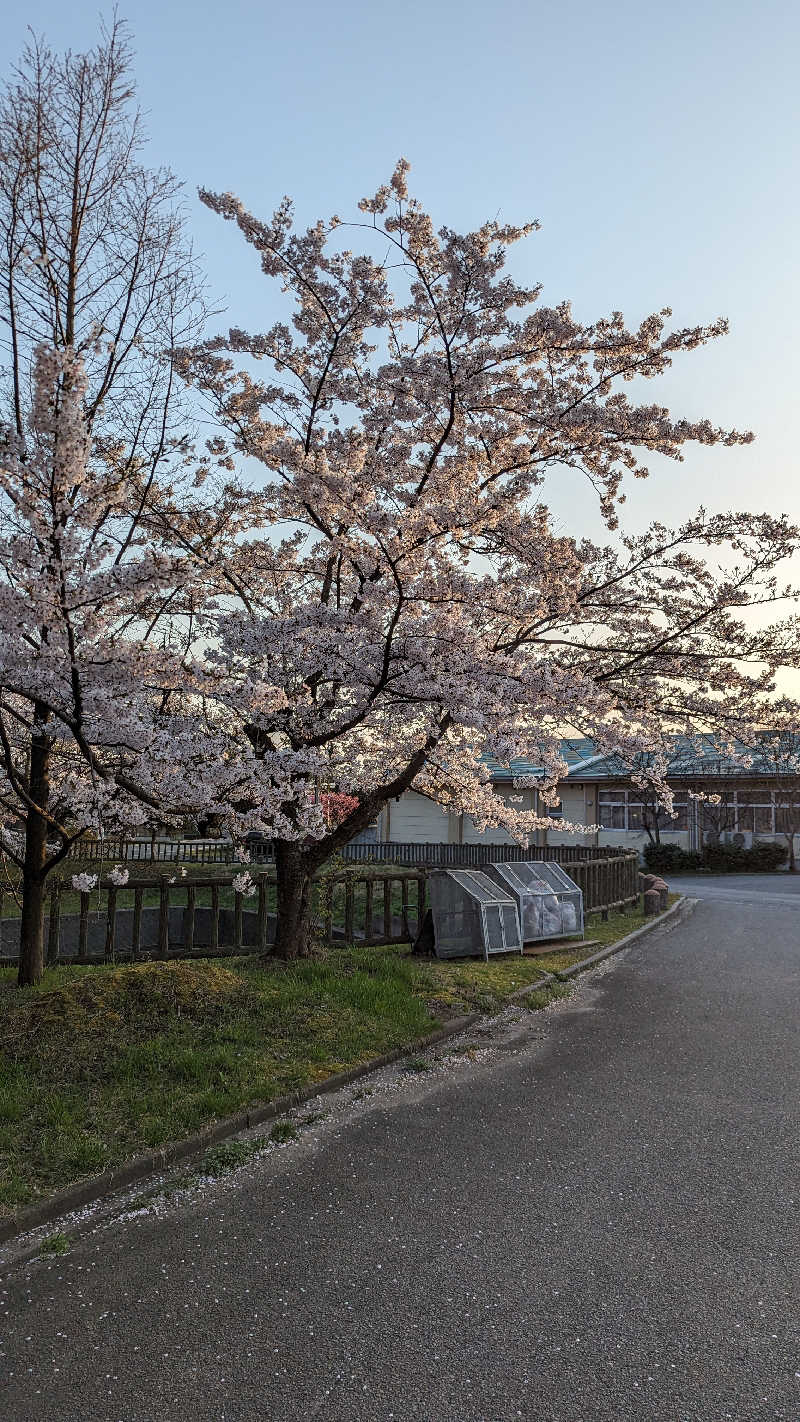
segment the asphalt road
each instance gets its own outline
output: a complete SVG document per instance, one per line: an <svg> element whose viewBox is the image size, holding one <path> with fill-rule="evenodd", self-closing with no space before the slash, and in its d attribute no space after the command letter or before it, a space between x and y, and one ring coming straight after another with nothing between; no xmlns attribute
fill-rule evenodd
<svg viewBox="0 0 800 1422"><path fill-rule="evenodd" d="M756 904L767 900L771 903L779 902L800 906L800 873L779 872L767 874L731 874L711 875L701 874L678 877L669 876L669 888L692 897L734 903L746 902Z"/></svg>
<svg viewBox="0 0 800 1422"><path fill-rule="evenodd" d="M798 1051L800 996L800 897L794 905L701 903L685 925L652 936L585 981L567 1006L513 1020L478 1042L478 1054L375 1092L291 1144L161 1215L143 1215L102 1228L61 1259L29 1263L6 1278L0 1304L7 1376L1 1413L8 1422L217 1422L413 1422L499 1422L519 1418L556 1422L708 1422L800 1419Z"/></svg>

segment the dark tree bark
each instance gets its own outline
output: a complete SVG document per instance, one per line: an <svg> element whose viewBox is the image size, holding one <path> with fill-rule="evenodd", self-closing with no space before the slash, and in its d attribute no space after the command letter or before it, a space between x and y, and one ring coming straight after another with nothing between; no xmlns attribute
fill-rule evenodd
<svg viewBox="0 0 800 1422"><path fill-rule="evenodd" d="M45 816L48 808L50 792L50 740L42 722L36 722L42 727L34 732L31 743L29 789L30 802L26 818L24 862L22 880L22 903L18 976L18 986L30 986L40 982L44 969L44 937L43 932L48 822Z"/></svg>
<svg viewBox="0 0 800 1422"><path fill-rule="evenodd" d="M308 955L311 939L311 888L314 875L357 834L373 822L379 812L390 799L397 797L412 785L428 754L449 728L451 718L447 714L425 744L414 756L403 772L361 800L358 806L320 840L303 842L275 840L275 854L277 885L277 920L274 952L277 957L288 959Z"/></svg>
<svg viewBox="0 0 800 1422"><path fill-rule="evenodd" d="M302 845L295 842L277 841L275 847L277 882L277 919L274 955L285 960L307 956L310 947L311 927L311 894L312 874L307 852Z"/></svg>

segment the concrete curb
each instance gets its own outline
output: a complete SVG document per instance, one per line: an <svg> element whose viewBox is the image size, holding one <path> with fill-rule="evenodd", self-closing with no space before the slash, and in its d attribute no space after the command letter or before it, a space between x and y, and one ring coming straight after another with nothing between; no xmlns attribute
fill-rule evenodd
<svg viewBox="0 0 800 1422"><path fill-rule="evenodd" d="M406 1057L425 1050L461 1033L485 1018L487 1014L476 1012L455 1019L436 1031L351 1069L336 1073L318 1082L279 1097L268 1103L241 1111L181 1140L136 1157L116 1168L85 1180L64 1190L0 1223L0 1246L86 1206L95 1204L150 1176L162 1173L170 1167L203 1153L212 1146L265 1122L276 1118L318 1096L331 1093ZM508 1002L519 1001L543 987L558 981L564 981L623 949L654 930L667 924L672 926L693 911L696 901L683 896L671 909L612 945L562 971L551 973L542 970L540 977L509 995ZM38 1246L25 1255L31 1257L38 1253Z"/></svg>
<svg viewBox="0 0 800 1422"><path fill-rule="evenodd" d="M509 994L507 1001L512 1002L523 1000L532 993L544 986L547 986L557 981L556 975L542 970L539 978L533 982L522 987Z"/></svg>
<svg viewBox="0 0 800 1422"><path fill-rule="evenodd" d="M671 928L691 915L698 901L684 895L668 910L616 942L563 970L557 971L554 976L558 980L563 982L628 947L658 929L666 927Z"/></svg>

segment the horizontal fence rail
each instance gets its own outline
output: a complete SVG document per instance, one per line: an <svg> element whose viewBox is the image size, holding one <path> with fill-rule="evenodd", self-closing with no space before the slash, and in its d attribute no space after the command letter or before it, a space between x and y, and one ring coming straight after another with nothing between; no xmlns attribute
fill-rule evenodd
<svg viewBox="0 0 800 1422"><path fill-rule="evenodd" d="M234 876L176 878L154 877L138 879L122 887L103 880L90 892L73 889L68 881L53 880L49 890L45 930L47 963L98 963L269 952L275 935L276 879L274 869L254 875L254 892L246 896L234 888ZM312 913L316 935L329 944L381 945L413 942L429 903L427 882L436 865L413 869L361 868L319 876L312 889ZM562 867L583 892L585 913L604 912L636 902L640 892L638 858L634 850L612 855L561 861ZM11 963L18 957L20 919L11 894L0 892L0 958ZM493 859L511 858L494 852Z"/></svg>
<svg viewBox="0 0 800 1422"><path fill-rule="evenodd" d="M139 840L105 839L105 840L79 840L70 851L69 857L94 862L100 861L109 863L124 862L222 864L232 864L236 858L235 846L229 841L201 840ZM251 862L272 862L274 858L271 844L266 843L248 846Z"/></svg>
<svg viewBox="0 0 800 1422"><path fill-rule="evenodd" d="M563 845L531 845L474 843L458 844L453 843L377 841L372 843L352 843L345 846L341 857L355 862L390 862L448 867L478 867L494 862L550 860L562 864L608 858L629 852L617 847L594 847Z"/></svg>
<svg viewBox="0 0 800 1422"><path fill-rule="evenodd" d="M479 867L490 862L548 860L563 863L615 858L623 854L636 852L613 846L533 845L470 843L376 841L372 842L350 842L340 852L340 857L348 862L453 867ZM139 840L108 839L79 841L70 852L70 857L95 862L131 862L221 864L233 864L237 858L237 848L229 841L201 840ZM252 864L274 864L274 847L270 841L249 841L246 847Z"/></svg>

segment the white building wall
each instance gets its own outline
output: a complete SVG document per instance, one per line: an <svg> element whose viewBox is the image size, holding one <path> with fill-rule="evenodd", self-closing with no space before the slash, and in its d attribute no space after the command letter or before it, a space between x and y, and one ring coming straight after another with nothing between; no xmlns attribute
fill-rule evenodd
<svg viewBox="0 0 800 1422"><path fill-rule="evenodd" d="M565 784L559 787L560 791L563 817L565 821L577 824L592 823L593 807L591 803L587 808L587 789L591 797L593 787L580 784L572 785ZM593 835L583 833L569 833L559 828L554 828L547 832L547 843L555 845L589 845L593 840Z"/></svg>
<svg viewBox="0 0 800 1422"><path fill-rule="evenodd" d="M499 844L511 844L516 842L513 837L504 829L499 827L491 827L481 832L477 830L473 821L469 816L464 816L463 827L463 843ZM513 796L515 808L530 811L534 806L534 791L529 789L517 791L505 787L496 789L496 793L506 798Z"/></svg>
<svg viewBox="0 0 800 1422"><path fill-rule="evenodd" d="M447 842L449 838L450 818L449 814L429 798L414 791L408 791L398 800L393 800L380 816L380 838L398 842Z"/></svg>
<svg viewBox="0 0 800 1422"><path fill-rule="evenodd" d="M415 791L409 791L382 811L378 824L378 838L404 842L431 842L504 844L514 842L505 830L494 828L479 833L470 817L450 814L427 797ZM547 842L554 845L619 846L636 849L641 853L649 841L644 830L601 829L595 832L569 834L555 827L547 833ZM591 783L564 784L560 787L563 819L579 825L597 823L597 787ZM691 832L663 829L660 837L665 844L673 843L685 849L692 848ZM524 795L522 808L531 809L534 802L534 791L515 792L504 785L497 793ZM760 840L774 840L785 846L786 841L783 835L762 833L754 837ZM743 840L748 847L754 836L744 832ZM795 840L796 854L800 860L800 835Z"/></svg>

